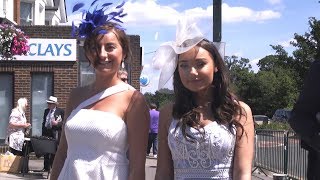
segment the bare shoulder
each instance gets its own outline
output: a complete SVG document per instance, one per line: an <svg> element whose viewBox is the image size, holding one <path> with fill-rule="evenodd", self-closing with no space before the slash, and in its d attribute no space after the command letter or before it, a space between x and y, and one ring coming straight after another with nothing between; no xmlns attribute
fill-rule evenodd
<svg viewBox="0 0 320 180"><path fill-rule="evenodd" d="M252 113L250 106L245 103L241 101L238 102L242 110L242 114L240 118L238 120L241 122L239 123L245 124L243 123L253 122Z"/></svg>
<svg viewBox="0 0 320 180"><path fill-rule="evenodd" d="M144 96L140 91L136 90L132 90L128 91L129 96L134 100L137 101L145 101L145 97Z"/></svg>
<svg viewBox="0 0 320 180"><path fill-rule="evenodd" d="M244 102L243 101L239 101L239 104L242 109L246 112L251 113L251 109L249 105L248 105Z"/></svg>
<svg viewBox="0 0 320 180"><path fill-rule="evenodd" d="M143 108L148 109L147 103L145 98L143 94L139 91L135 90L130 90L125 92L125 97L127 98L128 106L131 108L129 109L136 108Z"/></svg>

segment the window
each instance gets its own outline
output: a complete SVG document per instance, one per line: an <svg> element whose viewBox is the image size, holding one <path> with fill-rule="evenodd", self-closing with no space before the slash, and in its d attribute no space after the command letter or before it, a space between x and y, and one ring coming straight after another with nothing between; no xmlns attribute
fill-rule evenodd
<svg viewBox="0 0 320 180"><path fill-rule="evenodd" d="M0 2L0 9L1 7L0 12L0 17L6 17L7 9L7 3L8 5L7 0L3 0L3 2Z"/></svg>
<svg viewBox="0 0 320 180"><path fill-rule="evenodd" d="M20 24L23 25L32 25L33 23L33 5L32 3L22 2L20 4Z"/></svg>
<svg viewBox="0 0 320 180"><path fill-rule="evenodd" d="M84 51L83 46L78 46L79 52L78 50L79 64L80 82L79 80L80 86L84 86L90 84L95 79L94 70L91 64L91 66L90 66L88 61L85 55Z"/></svg>
<svg viewBox="0 0 320 180"><path fill-rule="evenodd" d="M31 89L32 93L31 105L32 113L31 111L32 132L32 136L41 136L42 134L42 126L44 110L48 107L46 101L49 96L53 95L53 74L51 73L32 73L32 85Z"/></svg>
<svg viewBox="0 0 320 180"><path fill-rule="evenodd" d="M6 136L6 130L8 125L9 119L10 114L13 107L13 74L7 73L0 73L0 85L1 83L0 90L0 139L1 143L5 141L4 140Z"/></svg>

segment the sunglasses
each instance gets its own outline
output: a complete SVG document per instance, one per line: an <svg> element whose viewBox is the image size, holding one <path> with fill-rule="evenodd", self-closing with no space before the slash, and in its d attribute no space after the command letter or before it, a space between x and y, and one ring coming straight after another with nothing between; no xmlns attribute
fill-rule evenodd
<svg viewBox="0 0 320 180"><path fill-rule="evenodd" d="M125 82L129 79L126 78L121 78L122 81Z"/></svg>

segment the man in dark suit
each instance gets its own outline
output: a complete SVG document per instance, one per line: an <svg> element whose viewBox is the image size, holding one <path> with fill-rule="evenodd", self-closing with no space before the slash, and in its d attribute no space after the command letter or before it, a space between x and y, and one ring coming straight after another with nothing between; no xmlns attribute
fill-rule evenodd
<svg viewBox="0 0 320 180"><path fill-rule="evenodd" d="M64 118L64 110L62 109L57 107L58 102L56 97L52 96L51 95L47 101L48 108L44 110L44 113L42 127L42 136L44 136L56 139L57 143L59 143L62 127L62 122ZM44 167L43 171L48 171L52 165L54 157L54 154L48 154L44 155Z"/></svg>
<svg viewBox="0 0 320 180"><path fill-rule="evenodd" d="M309 72L304 82L303 89L293 109L289 122L291 126L296 133L300 135L301 139L301 146L308 151L308 159L307 180L320 180L320 172L318 168L320 167L320 60L317 60L312 63Z"/></svg>

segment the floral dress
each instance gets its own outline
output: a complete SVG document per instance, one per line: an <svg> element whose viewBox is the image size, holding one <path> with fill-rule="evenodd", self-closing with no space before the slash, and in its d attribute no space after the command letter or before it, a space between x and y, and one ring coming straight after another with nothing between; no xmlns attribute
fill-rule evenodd
<svg viewBox="0 0 320 180"><path fill-rule="evenodd" d="M9 127L9 125L7 129L7 133L6 144L7 144L12 148L18 151L22 151L22 149L24 141L24 134L25 128L21 127ZM26 122L26 120L25 113L18 109L19 108L14 108L11 113L9 123L25 124Z"/></svg>

